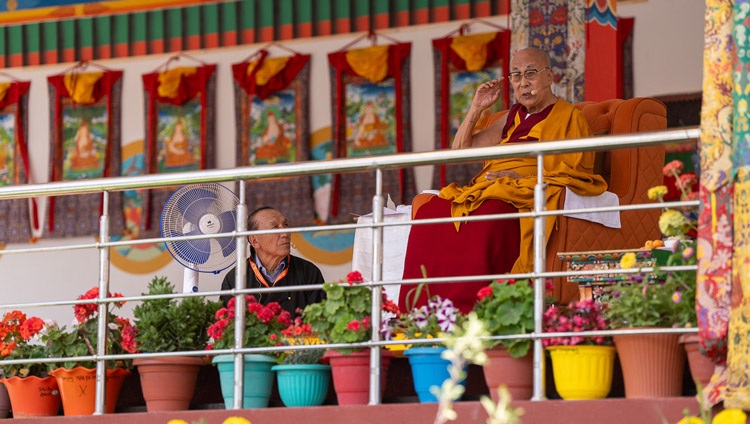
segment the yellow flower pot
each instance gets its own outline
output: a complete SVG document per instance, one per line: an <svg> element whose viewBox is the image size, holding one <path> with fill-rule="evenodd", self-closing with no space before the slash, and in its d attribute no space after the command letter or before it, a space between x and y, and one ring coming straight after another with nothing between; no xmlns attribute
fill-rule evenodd
<svg viewBox="0 0 750 424"><path fill-rule="evenodd" d="M586 345L578 345L574 346L551 346L546 348L551 354L553 372L555 384L558 393L564 400L574 400L597 399L605 398L610 393L614 363L615 351L614 346Z"/></svg>

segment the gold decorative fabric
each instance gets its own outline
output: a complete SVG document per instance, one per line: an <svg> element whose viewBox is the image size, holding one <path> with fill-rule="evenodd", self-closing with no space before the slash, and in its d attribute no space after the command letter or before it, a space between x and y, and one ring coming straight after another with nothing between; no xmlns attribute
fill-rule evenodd
<svg viewBox="0 0 750 424"><path fill-rule="evenodd" d="M257 71L255 75L256 83L258 85L266 85L268 81L284 69L289 61L289 57L279 57L277 58L267 58L262 62L261 66ZM248 63L247 70L247 75L250 75L257 66L259 61L252 61Z"/></svg>
<svg viewBox="0 0 750 424"><path fill-rule="evenodd" d="M468 71L476 71L483 68L487 59L487 51L486 47L488 43L495 39L497 33L482 33L474 35L460 36L454 37L451 43L451 47L460 58L464 60Z"/></svg>
<svg viewBox="0 0 750 424"><path fill-rule="evenodd" d="M97 82L103 77L103 72L90 72L88 73L69 73L65 75L63 80L65 87L74 103L81 104L90 104L95 102L94 92Z"/></svg>
<svg viewBox="0 0 750 424"><path fill-rule="evenodd" d="M375 46L369 48L350 50L346 52L346 58L347 62L356 73L361 76L374 83L384 80L388 71L389 45Z"/></svg>
<svg viewBox="0 0 750 424"><path fill-rule="evenodd" d="M176 98L178 95L181 82L183 76L192 75L196 73L196 67L178 67L159 73L158 80L159 81L158 94L163 97L168 98Z"/></svg>

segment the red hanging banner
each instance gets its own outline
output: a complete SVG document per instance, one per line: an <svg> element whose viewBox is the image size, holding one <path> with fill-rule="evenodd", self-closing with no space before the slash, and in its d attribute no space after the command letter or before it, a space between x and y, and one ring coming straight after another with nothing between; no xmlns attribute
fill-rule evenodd
<svg viewBox="0 0 750 424"><path fill-rule="evenodd" d="M175 57L167 61L162 70L142 75L146 105L146 131L144 155L145 159L144 170L149 174L190 171L213 168L215 151L215 75L216 65L199 62L199 66L191 66L167 68ZM173 190L167 189L150 190L143 198L143 207L142 232L148 236L156 235L162 207L164 203Z"/></svg>
<svg viewBox="0 0 750 424"><path fill-rule="evenodd" d="M50 94L52 135L51 140L50 181L65 181L119 176L121 164L120 151L120 122L122 71L112 70L86 62L82 62L66 72L48 77ZM101 194L51 197L49 203L49 233L57 237L66 237L99 234L99 217L102 213ZM121 193L113 193L109 195L110 234L120 234L124 228ZM92 71L89 66L96 69Z"/></svg>
<svg viewBox="0 0 750 424"><path fill-rule="evenodd" d="M351 50L343 50L328 54L332 72L332 112L333 116L332 135L334 158L392 154L411 151L410 78L409 64L406 59L410 57L411 43L394 42L394 44ZM375 182L371 173L355 173L343 180L338 175L334 175L331 199L331 220L345 222L351 219L349 214L364 214L363 205L370 205ZM397 204L409 203L415 192L413 169L384 171L383 192L389 194Z"/></svg>

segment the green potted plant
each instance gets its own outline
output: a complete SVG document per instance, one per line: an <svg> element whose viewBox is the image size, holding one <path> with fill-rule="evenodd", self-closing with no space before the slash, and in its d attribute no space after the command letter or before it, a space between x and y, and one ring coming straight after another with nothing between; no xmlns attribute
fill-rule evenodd
<svg viewBox="0 0 750 424"><path fill-rule="evenodd" d="M98 303L82 303L74 305L75 324L69 330L65 327L50 326L42 338L50 357L68 358L95 355L97 351ZM60 363L50 364L50 372L57 380L65 415L92 415L95 410L96 374L95 360L64 360ZM135 328L127 318L118 317L112 310L122 308L125 302L109 302L107 308L107 319L108 325L105 332L105 353L112 355L136 352ZM125 377L130 374L131 360L106 360L106 413L113 413ZM99 287L94 287L76 300L99 299ZM108 298L123 297L120 293L108 293ZM87 395L81 396L81 391ZM89 386L82 389L82 385Z"/></svg>
<svg viewBox="0 0 750 424"><path fill-rule="evenodd" d="M14 417L54 416L58 414L60 403L60 398L56 379L48 374L48 364L42 363L2 364L2 383L7 389ZM14 310L4 314L0 326L0 355L3 360L32 359L49 358L48 352L41 339L46 330L47 325L40 317L28 317L22 311Z"/></svg>
<svg viewBox="0 0 750 424"><path fill-rule="evenodd" d="M303 313L303 322L310 324L312 330L329 344L366 342L372 338L371 324L372 292L370 287L363 284L363 279L359 271L351 271L346 278L346 282L326 282L323 287L326 297L323 301L305 306ZM339 404L367 404L369 400L370 353L369 349L353 348L338 348L327 352L325 358L331 363L333 382ZM390 359L393 355L390 351L381 350L381 390L384 386ZM392 312L398 310L392 302L383 300L383 310Z"/></svg>
<svg viewBox="0 0 750 424"><path fill-rule="evenodd" d="M664 210L659 220L660 231L666 238L666 246L653 251L668 256L663 264L656 263L654 272L648 275L641 273L631 274L625 279L609 287L602 296L602 302L606 303L605 314L611 328L691 328L697 325L695 306L696 278L694 271L662 271L662 266L696 265L695 241L691 237L696 227L696 216L691 209L669 209ZM640 335L616 335L614 341L623 370L626 397L659 396L680 396L682 389L682 380L685 356L684 350L679 344L680 334L644 334ZM683 200L694 199L696 194L693 189L698 180L693 174L681 174L683 167L680 161L672 161L663 167L663 175L674 177L679 196ZM664 185L649 189L648 196L653 200L664 201L669 190ZM632 252L621 257L620 268L625 269L634 268L636 260ZM665 378L658 380L652 379L656 375L643 365L653 364ZM644 370L639 374L631 374L630 370ZM661 381L669 384L656 385Z"/></svg>
<svg viewBox="0 0 750 424"><path fill-rule="evenodd" d="M289 312L283 310L277 302L271 302L266 305L259 303L253 295L246 295L245 326L243 347L266 347L279 346L282 331L293 323ZM244 383L243 404L245 408L259 408L268 406L274 379L272 368L278 361L275 353L269 354L244 354ZM209 349L226 349L233 348L235 343L235 296L227 302L227 307L219 309L215 315L215 320L208 329L208 334L212 340L208 345ZM234 407L234 355L225 354L212 357L212 362L218 366L222 393L227 410Z"/></svg>
<svg viewBox="0 0 750 424"><path fill-rule="evenodd" d="M320 363L326 351L320 348L304 348L284 351L281 356L281 364L273 366L272 370L276 372L277 380L277 387L282 401L288 407L318 406L324 403L327 394L330 380L330 365ZM319 338L315 336L310 325L302 322L302 317L297 317L292 325L282 331L282 337L281 341L284 346L311 346L321 344Z"/></svg>
<svg viewBox="0 0 750 424"><path fill-rule="evenodd" d="M193 296L181 299L167 298L147 299L134 308L135 327L137 331L136 340L139 351L148 353L169 352L181 352L203 350L209 339L207 329L216 312L221 306L221 302L208 300L204 297ZM167 356L169 357L136 358L133 363L138 368L143 394L148 411L179 410L188 409L194 390L200 368L204 363L202 358L185 356ZM175 293L175 288L166 277L154 277L148 286L148 292L143 295L166 295Z"/></svg>
<svg viewBox="0 0 750 424"><path fill-rule="evenodd" d="M601 336L590 337L576 336L562 336L543 339L543 344L551 356L554 381L557 392L565 400L601 399L607 396L611 388L615 351L610 338ZM599 303L591 299L572 301L567 307L559 307L553 304L544 312L543 323L545 332L578 332L606 330L607 326Z"/></svg>
<svg viewBox="0 0 750 424"><path fill-rule="evenodd" d="M526 334L534 332L534 285L528 280L516 280L495 280L489 285L479 290L477 294L478 299L472 310L485 325L491 336L504 336ZM494 402L498 403L497 387L502 384L507 386L514 399L529 400L533 392L533 357L530 352L531 340L519 339L492 340L486 343L489 360L483 367L484 375ZM548 293L551 289L548 281L545 288ZM547 303L551 300L548 296Z"/></svg>
<svg viewBox="0 0 750 424"><path fill-rule="evenodd" d="M393 327L389 329L395 333L402 334L405 339L426 339L441 338L452 333L464 318L459 310L450 299L444 299L437 295L433 296L427 295L427 303L419 307L415 306L413 300L419 298L422 290L429 290L428 286L421 284L408 292L406 298L408 312L402 314L392 322ZM450 377L449 368L450 362L441 356L446 349L442 342L430 344L418 344L405 349L404 354L408 359L411 367L415 390L421 403L435 403L439 400L433 391L433 387L440 387L443 382ZM458 383L463 385L463 379Z"/></svg>

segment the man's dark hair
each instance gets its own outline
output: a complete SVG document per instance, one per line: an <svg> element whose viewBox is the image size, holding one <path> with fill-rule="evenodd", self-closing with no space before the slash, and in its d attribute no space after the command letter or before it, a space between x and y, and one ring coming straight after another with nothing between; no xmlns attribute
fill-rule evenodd
<svg viewBox="0 0 750 424"><path fill-rule="evenodd" d="M258 230L259 224L257 223L255 219L257 214L262 211L265 210L274 210L276 209L270 206L262 206L252 211L248 217L248 230L253 231Z"/></svg>

